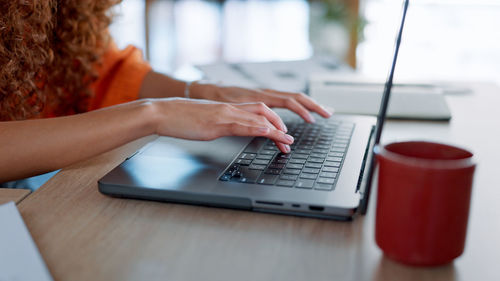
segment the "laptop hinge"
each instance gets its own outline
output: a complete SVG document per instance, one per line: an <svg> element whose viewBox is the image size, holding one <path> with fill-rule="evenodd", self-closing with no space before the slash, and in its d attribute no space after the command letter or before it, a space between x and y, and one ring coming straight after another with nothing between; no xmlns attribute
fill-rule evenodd
<svg viewBox="0 0 500 281"><path fill-rule="evenodd" d="M369 140L364 154L363 163L358 181L357 190L361 195L360 203L358 210L362 215L366 214L369 200L372 181L375 165L375 160L373 151L374 147L374 138L375 126L373 126L371 131Z"/></svg>

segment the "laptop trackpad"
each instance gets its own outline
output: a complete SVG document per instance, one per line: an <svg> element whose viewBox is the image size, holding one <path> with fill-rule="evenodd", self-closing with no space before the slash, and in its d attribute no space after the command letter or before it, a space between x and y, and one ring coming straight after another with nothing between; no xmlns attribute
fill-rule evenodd
<svg viewBox="0 0 500 281"><path fill-rule="evenodd" d="M134 176L133 182L142 186L146 186L155 188L184 189L195 186L199 183L203 182L205 186L210 182L217 183L217 178L234 158L251 139L244 137L227 137L208 142L202 141L190 141L166 137L160 137L145 147L141 152L122 164L122 167Z"/></svg>

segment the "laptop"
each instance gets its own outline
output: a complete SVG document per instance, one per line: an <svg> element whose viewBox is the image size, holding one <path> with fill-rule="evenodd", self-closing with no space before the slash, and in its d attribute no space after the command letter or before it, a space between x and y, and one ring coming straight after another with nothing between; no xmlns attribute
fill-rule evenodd
<svg viewBox="0 0 500 281"><path fill-rule="evenodd" d="M295 141L289 154L280 153L272 141L259 137L224 137L210 142L185 140L168 137L159 137L136 152L98 181L98 185L100 192L109 196L230 208L281 214L341 220L349 220L358 214L366 213L369 200L373 173L375 164L373 148L379 141L386 114L408 3L404 3L403 14L389 76L386 82L378 117L373 117L350 115L334 115L328 119L320 119L314 124L306 123L288 111L282 110L278 112L283 119Z"/></svg>

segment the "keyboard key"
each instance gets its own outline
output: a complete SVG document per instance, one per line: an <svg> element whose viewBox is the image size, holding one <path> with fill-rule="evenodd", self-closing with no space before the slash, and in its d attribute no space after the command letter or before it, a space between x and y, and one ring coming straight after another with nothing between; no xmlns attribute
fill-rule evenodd
<svg viewBox="0 0 500 281"><path fill-rule="evenodd" d="M338 152L331 152L327 155L330 157L343 157L344 155L344 153Z"/></svg>
<svg viewBox="0 0 500 281"><path fill-rule="evenodd" d="M256 159L267 160L271 160L273 157L273 155L263 155L261 154L257 156Z"/></svg>
<svg viewBox="0 0 500 281"><path fill-rule="evenodd" d="M260 152L260 154L265 155L273 155L277 152L276 151L270 150L264 150Z"/></svg>
<svg viewBox="0 0 500 281"><path fill-rule="evenodd" d="M285 165L284 164L276 163L271 163L268 167L268 168L275 169L283 169Z"/></svg>
<svg viewBox="0 0 500 281"><path fill-rule="evenodd" d="M266 167L266 165L260 165L252 164L248 167L251 169L258 170L264 170Z"/></svg>
<svg viewBox="0 0 500 281"><path fill-rule="evenodd" d="M317 178L317 174L303 173L300 175L301 180L302 179L311 179L313 180Z"/></svg>
<svg viewBox="0 0 500 281"><path fill-rule="evenodd" d="M241 159L249 159L251 160L255 158L256 156L256 154L252 153L244 153L246 152L242 153L239 157Z"/></svg>
<svg viewBox="0 0 500 281"><path fill-rule="evenodd" d="M318 175L321 177L331 178L335 178L337 177L337 173L323 172Z"/></svg>
<svg viewBox="0 0 500 281"><path fill-rule="evenodd" d="M305 168L301 171L304 173L317 174L320 172L320 169L312 168Z"/></svg>
<svg viewBox="0 0 500 281"><path fill-rule="evenodd" d="M299 188L312 189L312 188L314 184L314 180L304 179L300 179L296 181L295 187Z"/></svg>
<svg viewBox="0 0 500 281"><path fill-rule="evenodd" d="M242 174L240 170L236 170L238 171L234 171L232 174L232 175L231 179L234 180L232 179L236 180L240 178Z"/></svg>
<svg viewBox="0 0 500 281"><path fill-rule="evenodd" d="M295 153L304 154L310 154L311 152L311 150L301 149L297 149L296 148Z"/></svg>
<svg viewBox="0 0 500 281"><path fill-rule="evenodd" d="M297 148L307 150L311 150L315 147L312 145L302 145L302 144Z"/></svg>
<svg viewBox="0 0 500 281"><path fill-rule="evenodd" d="M252 164L257 165L268 165L270 161L271 160L256 159L254 160L253 160Z"/></svg>
<svg viewBox="0 0 500 281"><path fill-rule="evenodd" d="M333 185L335 181L335 179L333 178L322 178L320 177L317 181L317 183L329 184Z"/></svg>
<svg viewBox="0 0 500 281"><path fill-rule="evenodd" d="M301 171L302 170L296 169L285 169L283 173L286 174L299 175Z"/></svg>
<svg viewBox="0 0 500 281"><path fill-rule="evenodd" d="M295 181L298 177L299 176L295 175L284 174L282 175L281 175L280 179L287 180L291 180Z"/></svg>
<svg viewBox="0 0 500 281"><path fill-rule="evenodd" d="M327 167L323 167L322 171L325 172L338 172L339 170L339 168L335 167L331 167L325 166Z"/></svg>
<svg viewBox="0 0 500 281"><path fill-rule="evenodd" d="M291 154L278 153L277 157L275 158L285 159L289 159L291 156Z"/></svg>
<svg viewBox="0 0 500 281"><path fill-rule="evenodd" d="M319 163L307 162L306 161L305 167L309 168L313 168L320 169L322 166L323 165Z"/></svg>
<svg viewBox="0 0 500 281"><path fill-rule="evenodd" d="M289 169L302 169L303 167L303 165L301 164L297 164L289 163L285 166Z"/></svg>
<svg viewBox="0 0 500 281"><path fill-rule="evenodd" d="M267 150L278 151L278 148L276 146L272 145L267 145L262 149Z"/></svg>
<svg viewBox="0 0 500 281"><path fill-rule="evenodd" d="M298 154L294 153L293 156L293 158L298 159L307 159L309 156L305 154Z"/></svg>
<svg viewBox="0 0 500 281"><path fill-rule="evenodd" d="M258 184L271 185L273 185L274 184L278 177L277 175L265 174L263 174L257 181Z"/></svg>
<svg viewBox="0 0 500 281"><path fill-rule="evenodd" d="M269 174L278 175L281 173L281 170L277 169L267 169L263 172L265 172L265 174Z"/></svg>
<svg viewBox="0 0 500 281"><path fill-rule="evenodd" d="M275 161L276 163L285 164L288 162L288 159L276 159Z"/></svg>
<svg viewBox="0 0 500 281"><path fill-rule="evenodd" d="M232 165L231 167L226 170L225 175L227 175L231 176L237 171L240 169L240 165Z"/></svg>
<svg viewBox="0 0 500 281"><path fill-rule="evenodd" d="M246 159L238 159L234 162L237 164L239 164L245 166L251 165L249 164L253 161L252 160Z"/></svg>
<svg viewBox="0 0 500 281"><path fill-rule="evenodd" d="M321 137L320 136L319 141L323 142L324 141L332 142L333 141L333 137Z"/></svg>
<svg viewBox="0 0 500 281"><path fill-rule="evenodd" d="M306 163L306 159L302 159L292 158L289 163L298 164L304 164Z"/></svg>
<svg viewBox="0 0 500 281"><path fill-rule="evenodd" d="M323 131L320 137L331 137L335 136L335 132L331 130L326 130L324 131Z"/></svg>
<svg viewBox="0 0 500 281"><path fill-rule="evenodd" d="M340 167L341 163L340 162L330 161L325 161L324 164L324 166L335 167Z"/></svg>
<svg viewBox="0 0 500 281"><path fill-rule="evenodd" d="M341 162L342 160L342 158L340 157L327 157L326 160L328 161L332 161Z"/></svg>
<svg viewBox="0 0 500 281"><path fill-rule="evenodd" d="M326 155L327 154L315 153L311 153L310 156L311 157L319 158L324 159Z"/></svg>
<svg viewBox="0 0 500 281"><path fill-rule="evenodd" d="M325 160L321 158L311 157L308 159L308 162L319 163L323 163L324 161Z"/></svg>
<svg viewBox="0 0 500 281"><path fill-rule="evenodd" d="M328 145L316 145L315 147L321 150L324 150L328 152L330 148L330 146Z"/></svg>
<svg viewBox="0 0 500 281"><path fill-rule="evenodd" d="M290 180L278 180L277 185L279 186L283 186L290 187L294 186L295 182L296 181Z"/></svg>

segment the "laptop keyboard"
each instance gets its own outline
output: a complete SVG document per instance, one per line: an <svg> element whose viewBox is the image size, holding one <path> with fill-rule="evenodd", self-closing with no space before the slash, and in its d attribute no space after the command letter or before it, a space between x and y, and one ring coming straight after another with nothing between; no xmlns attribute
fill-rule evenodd
<svg viewBox="0 0 500 281"><path fill-rule="evenodd" d="M354 123L329 120L321 120L313 124L302 122L287 124L290 133L296 141L291 145L291 152L287 154L281 153L272 140L260 137L254 138L224 172L218 180L294 188L310 189L314 190L329 191L334 190L354 128Z"/></svg>

